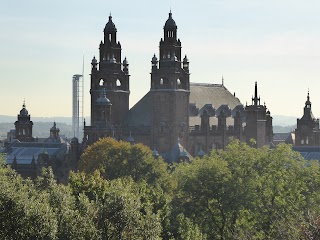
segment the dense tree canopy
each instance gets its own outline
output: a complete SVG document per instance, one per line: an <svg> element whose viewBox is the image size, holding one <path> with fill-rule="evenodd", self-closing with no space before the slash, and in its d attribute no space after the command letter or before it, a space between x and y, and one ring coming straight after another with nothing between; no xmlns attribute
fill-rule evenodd
<svg viewBox="0 0 320 240"><path fill-rule="evenodd" d="M87 148L85 152L82 155L79 169L87 173L92 173L96 170L99 170L103 177L110 180L122 177L128 176L132 177L134 181L145 180L149 183L153 183L157 180L162 180L167 174L167 165L161 158L157 159L153 158L151 149L141 144L130 145L130 143L122 141L118 141L111 138L103 138Z"/></svg>
<svg viewBox="0 0 320 240"><path fill-rule="evenodd" d="M306 161L288 145L279 145L273 149L266 148L256 149L238 141L233 141L223 150L214 151L204 158L169 166L160 159L152 159L151 150L141 145L132 145L122 142L117 142L112 139L101 139L84 153L82 159L81 171L70 174L69 185L56 184L51 168L43 169L42 175L35 180L24 179L2 163L0 167L0 239L180 239L320 239L320 167L317 161Z"/></svg>

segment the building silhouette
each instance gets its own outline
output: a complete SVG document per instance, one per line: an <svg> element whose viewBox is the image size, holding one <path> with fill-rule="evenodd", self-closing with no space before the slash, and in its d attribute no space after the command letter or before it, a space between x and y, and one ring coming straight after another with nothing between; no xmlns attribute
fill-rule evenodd
<svg viewBox="0 0 320 240"><path fill-rule="evenodd" d="M54 173L57 180L63 183L67 183L70 170L76 170L78 161L80 160L81 147L77 138L72 138L70 142L60 137L59 133L60 131L55 121L49 131L49 138L36 138L32 136L33 123L24 102L22 108L15 123L15 130L9 132L8 135L12 135L16 137L8 139L5 146L2 151L6 159L6 162L22 176L25 177L35 178L41 174L41 169L44 167L52 167Z"/></svg>
<svg viewBox="0 0 320 240"><path fill-rule="evenodd" d="M297 119L297 127L295 130L295 141L294 145L297 146L319 146L320 142L320 136L319 121L320 120L315 118L312 112L309 91L308 92L307 96L307 100L305 103L304 112L303 116L299 119Z"/></svg>
<svg viewBox="0 0 320 240"><path fill-rule="evenodd" d="M272 142L273 133L272 126L272 118L269 111L265 105L261 105L258 95L258 87L256 82L251 105L243 106L235 94L231 94L223 84L190 83L189 61L186 55L182 57L182 44L177 34L177 26L170 12L163 29L163 37L160 41L158 58L154 53L151 62L151 72L150 91L129 110L130 79L128 62L126 58L122 61L121 50L121 45L117 38L117 30L111 16L104 29L104 38L99 47L99 62L94 56L91 63L91 126L84 125L83 147L89 145L103 137L110 137L135 143L140 142L154 149L155 157L158 153L168 162L185 160L197 156L202 156L214 149L222 149L227 145L231 137L253 144L257 147L268 145Z"/></svg>

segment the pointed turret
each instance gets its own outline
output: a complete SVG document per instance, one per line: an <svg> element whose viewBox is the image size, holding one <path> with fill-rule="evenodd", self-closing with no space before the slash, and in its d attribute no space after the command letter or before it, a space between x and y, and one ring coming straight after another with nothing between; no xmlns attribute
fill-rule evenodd
<svg viewBox="0 0 320 240"><path fill-rule="evenodd" d="M22 142L33 142L34 140L33 136L32 138L32 133L33 123L34 122L30 121L30 116L26 107L25 101L24 101L16 122L15 123L15 138Z"/></svg>
<svg viewBox="0 0 320 240"><path fill-rule="evenodd" d="M260 97L258 97L258 91L257 82L255 82L255 93L253 98L252 99L252 104L256 106L260 105Z"/></svg>

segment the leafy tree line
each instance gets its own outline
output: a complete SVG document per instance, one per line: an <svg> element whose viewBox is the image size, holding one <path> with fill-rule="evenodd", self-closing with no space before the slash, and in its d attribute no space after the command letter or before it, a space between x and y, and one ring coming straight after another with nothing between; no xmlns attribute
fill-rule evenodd
<svg viewBox="0 0 320 240"><path fill-rule="evenodd" d="M258 150L236 140L230 143L225 150L214 151L202 159L196 159L189 163L168 165L161 158L153 159L150 149L140 144L133 145L107 138L100 140L88 148L82 156L78 172L70 174L70 179L67 186L56 183L51 168L43 169L42 176L33 181L29 179L24 179L2 163L0 169L0 239L179 239L311 239L320 239L320 167L317 161L307 162L287 145L280 145L274 149L262 148Z"/></svg>

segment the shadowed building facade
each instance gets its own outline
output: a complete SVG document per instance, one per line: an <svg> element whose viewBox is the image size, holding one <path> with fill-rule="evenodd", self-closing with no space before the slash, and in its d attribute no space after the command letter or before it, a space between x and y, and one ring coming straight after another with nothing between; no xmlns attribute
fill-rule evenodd
<svg viewBox="0 0 320 240"><path fill-rule="evenodd" d="M297 119L297 127L295 130L295 140L294 145L297 146L320 146L320 136L319 121L320 120L315 118L312 112L309 92L308 91L307 100L305 103L304 112L303 116L299 119Z"/></svg>
<svg viewBox="0 0 320 240"><path fill-rule="evenodd" d="M77 138L72 138L70 142L60 137L59 133L60 131L55 121L49 131L49 138L36 138L32 136L33 123L24 102L17 120L15 123L15 130L13 130L14 139L10 139L2 151L8 164L20 174L25 177L35 178L41 174L42 167L52 167L54 173L57 180L63 183L67 183L70 170L76 170L78 161L80 158L81 148Z"/></svg>
<svg viewBox="0 0 320 240"><path fill-rule="evenodd" d="M235 138L248 142L253 138L257 147L268 145L272 140L273 133L272 128L272 118L265 105L261 105L257 84L255 86L255 92L251 105L243 106L235 94L231 94L223 84L190 83L189 62L187 56L182 54L182 45L177 33L177 26L170 12L163 29L163 36L160 40L158 58L155 53L151 61L151 72L150 91L129 110L129 75L128 62L126 58L121 63L121 46L116 37L117 30L111 16L104 30L104 41L100 43L100 54L99 63L94 56L92 61L91 80L91 126L84 126L83 146L94 143L101 137L113 137L119 140L126 140L132 143L140 142L154 149L155 156L159 153L169 162L202 155L214 149L224 148L228 144L230 137Z"/></svg>

